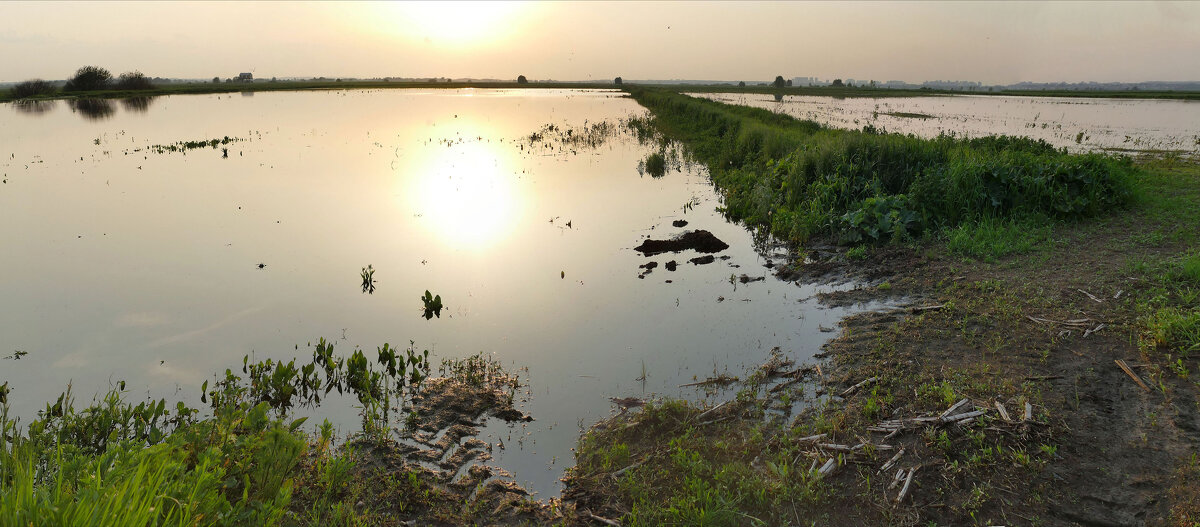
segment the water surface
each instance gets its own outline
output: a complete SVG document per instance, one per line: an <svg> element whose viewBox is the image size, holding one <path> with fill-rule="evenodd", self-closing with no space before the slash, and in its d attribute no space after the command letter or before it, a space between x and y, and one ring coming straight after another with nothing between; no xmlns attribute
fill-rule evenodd
<svg viewBox="0 0 1200 527"><path fill-rule="evenodd" d="M140 100L0 107L0 173L0 355L26 350L22 360L0 360L0 382L10 382L13 412L28 417L70 383L82 401L124 379L132 397L182 398L198 405L200 383L252 353L255 359L308 357L318 336L334 341L341 353L390 343L431 349L433 360L488 352L528 380L526 411L537 420L523 425L489 424L484 438L505 440L494 461L543 496L555 494L580 430L613 411L608 397L667 395L702 397L684 384L722 371L737 375L766 360L774 346L801 362L814 355L846 310L820 308L812 297L818 288L774 280L750 233L717 213L718 198L701 169L678 166L660 180L639 173L638 164L654 148L615 133L599 144L529 139L537 131L583 131L645 112L617 91L469 90L294 92L164 97ZM731 246L711 265L691 265L692 252L646 258L631 249L648 236L662 238L697 228L709 230ZM349 401L334 401L317 412L350 432L359 419ZM442 317L425 321L418 297L427 289L444 298ZM228 144L173 152L150 147L227 137ZM373 265L378 289L364 295L359 271ZM658 261L659 268L639 279L645 262ZM662 266L672 258L681 264L674 273ZM768 279L743 285L740 275Z"/></svg>

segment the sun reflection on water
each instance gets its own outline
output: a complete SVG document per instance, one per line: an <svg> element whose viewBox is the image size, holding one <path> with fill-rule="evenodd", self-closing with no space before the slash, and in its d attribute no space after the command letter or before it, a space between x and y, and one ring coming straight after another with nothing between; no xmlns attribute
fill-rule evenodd
<svg viewBox="0 0 1200 527"><path fill-rule="evenodd" d="M511 235L520 218L525 200L516 186L514 171L507 152L493 144L473 139L440 146L420 167L409 184L411 191L405 193L411 200L410 206L422 216L422 223L438 241L457 250L481 250L490 248L502 242Z"/></svg>

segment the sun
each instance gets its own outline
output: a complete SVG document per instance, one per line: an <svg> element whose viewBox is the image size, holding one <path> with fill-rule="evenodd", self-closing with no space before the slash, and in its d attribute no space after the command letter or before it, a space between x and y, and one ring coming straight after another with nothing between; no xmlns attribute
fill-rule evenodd
<svg viewBox="0 0 1200 527"><path fill-rule="evenodd" d="M391 2L382 4L407 36L441 46L458 47L467 47L494 42L502 39L510 33L519 22L520 16L531 6L528 2L474 1L442 1L438 2Z"/></svg>

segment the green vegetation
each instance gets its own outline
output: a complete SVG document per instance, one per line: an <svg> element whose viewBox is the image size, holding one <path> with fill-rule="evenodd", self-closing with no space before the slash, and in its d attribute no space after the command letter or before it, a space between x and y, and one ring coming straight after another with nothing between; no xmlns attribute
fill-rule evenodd
<svg viewBox="0 0 1200 527"><path fill-rule="evenodd" d="M107 70L97 66L85 66L78 69L74 75L69 79L63 88L63 92L86 92L103 90L108 89L112 80L112 74Z"/></svg>
<svg viewBox="0 0 1200 527"><path fill-rule="evenodd" d="M243 362L242 377L228 370L211 391L205 381L202 401L211 403L211 416L199 418L200 411L181 402L170 408L163 399L132 404L125 400L123 382L94 404L78 410L69 389L24 427L8 417L7 403L0 407L0 510L5 511L0 525L273 525L281 523L321 526L334 519L343 524L357 517L349 480L352 452L332 449L333 428L326 420L315 437L300 431L306 418L288 419L289 412L295 405L315 405L332 390L354 394L361 404L364 437L382 438L386 434L390 414L401 409L429 373L428 351L419 354L411 347L402 353L386 344L379 349L373 366L359 349L347 357L334 357L333 346L321 338L310 363L297 368L296 361ZM297 502L297 482L304 482Z"/></svg>
<svg viewBox="0 0 1200 527"><path fill-rule="evenodd" d="M1125 206L1130 200L1135 169L1130 161L1096 154L1070 155L1042 141L1013 137L965 139L943 136L930 140L896 134L883 134L870 127L860 131L836 130L761 109L729 105L659 90L634 88L629 93L654 114L653 125L668 137L688 145L693 155L708 166L714 183L724 192L726 210L733 217L770 230L776 237L798 243L820 235L851 243L877 243L989 220L1027 221L1040 217L1067 220L1091 216Z"/></svg>

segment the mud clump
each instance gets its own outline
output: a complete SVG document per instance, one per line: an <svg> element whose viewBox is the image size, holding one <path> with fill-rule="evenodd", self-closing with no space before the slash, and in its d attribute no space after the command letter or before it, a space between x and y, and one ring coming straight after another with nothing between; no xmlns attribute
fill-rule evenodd
<svg viewBox="0 0 1200 527"><path fill-rule="evenodd" d="M672 226L679 228L685 227L688 223L686 220L676 220L672 222Z"/></svg>
<svg viewBox="0 0 1200 527"><path fill-rule="evenodd" d="M673 260L668 262L665 265L666 270L671 272L675 271L677 267L677 263Z"/></svg>
<svg viewBox="0 0 1200 527"><path fill-rule="evenodd" d="M692 264L697 265L703 265L711 263L715 261L715 257L710 254L704 256L693 258L689 260Z"/></svg>
<svg viewBox="0 0 1200 527"><path fill-rule="evenodd" d="M714 236L711 232L704 230L695 230L686 232L672 239L662 240L647 239L634 249L646 256L651 256L668 252L678 252L691 249L702 253L716 253L726 249L730 246Z"/></svg>

